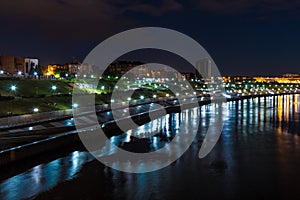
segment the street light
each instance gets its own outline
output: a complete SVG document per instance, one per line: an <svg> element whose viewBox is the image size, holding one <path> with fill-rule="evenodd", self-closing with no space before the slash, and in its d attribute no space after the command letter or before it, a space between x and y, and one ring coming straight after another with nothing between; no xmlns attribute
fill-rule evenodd
<svg viewBox="0 0 300 200"><path fill-rule="evenodd" d="M54 95L54 93L57 89L57 86L56 85L52 85L51 87L52 93L53 91L52 95Z"/></svg>
<svg viewBox="0 0 300 200"><path fill-rule="evenodd" d="M10 89L10 91L14 94L17 89L18 88L14 85L11 85L9 89ZM11 109L10 105L13 105L14 101L14 97L12 100L12 104L9 104L9 110ZM12 112L10 111L9 114L12 115ZM9 120L8 123L9 125Z"/></svg>
<svg viewBox="0 0 300 200"><path fill-rule="evenodd" d="M0 70L0 74L4 74L4 71L2 70Z"/></svg>
<svg viewBox="0 0 300 200"><path fill-rule="evenodd" d="M141 101L142 100L145 98L142 94L140 97Z"/></svg>
<svg viewBox="0 0 300 200"><path fill-rule="evenodd" d="M74 103L73 106L73 108L78 108L79 105L76 103Z"/></svg>
<svg viewBox="0 0 300 200"><path fill-rule="evenodd" d="M34 108L33 111L34 112L38 112L40 110L38 108Z"/></svg>
<svg viewBox="0 0 300 200"><path fill-rule="evenodd" d="M10 87L11 91L16 91L17 87L14 85L13 85Z"/></svg>

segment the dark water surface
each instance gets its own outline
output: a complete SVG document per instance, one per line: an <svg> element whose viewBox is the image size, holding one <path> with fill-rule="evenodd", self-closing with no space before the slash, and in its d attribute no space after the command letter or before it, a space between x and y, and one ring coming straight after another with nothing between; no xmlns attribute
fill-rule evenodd
<svg viewBox="0 0 300 200"><path fill-rule="evenodd" d="M109 199L259 199L300 199L300 128L299 124L300 108L298 101L299 95L288 95L275 97L264 97L234 102L229 102L223 105L227 111L223 113L224 125L223 132L217 144L210 154L202 160L197 157L212 115L217 108L213 105L202 106L200 112L200 128L193 143L181 158L166 168L153 172L141 174L133 174L116 171L94 160L90 154L81 150L74 151L69 154L47 161L42 161L34 167L25 169L21 172L12 167L9 172L14 176L9 176L5 173L0 173L0 199ZM179 124L184 123L192 123L191 119L195 114L195 110L188 110L181 113L167 115L121 135L111 138L112 142L130 151L153 151L162 147L172 139L178 130ZM154 135L148 140L137 140L129 136L136 136L143 137L145 133Z"/></svg>

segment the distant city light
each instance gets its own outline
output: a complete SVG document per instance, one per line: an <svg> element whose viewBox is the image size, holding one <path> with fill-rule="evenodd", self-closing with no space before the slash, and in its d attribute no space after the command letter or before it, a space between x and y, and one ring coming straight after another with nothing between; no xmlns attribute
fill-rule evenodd
<svg viewBox="0 0 300 200"><path fill-rule="evenodd" d="M101 86L101 90L104 90L105 88L105 86Z"/></svg>
<svg viewBox="0 0 300 200"><path fill-rule="evenodd" d="M94 75L91 75L91 78L94 78Z"/></svg>
<svg viewBox="0 0 300 200"><path fill-rule="evenodd" d="M86 78L86 75L84 73L83 77Z"/></svg>
<svg viewBox="0 0 300 200"><path fill-rule="evenodd" d="M153 98L156 98L157 96L158 95L153 95Z"/></svg>
<svg viewBox="0 0 300 200"><path fill-rule="evenodd" d="M142 100L145 98L142 94L140 97L141 101Z"/></svg>
<svg viewBox="0 0 300 200"><path fill-rule="evenodd" d="M68 77L70 75L67 74L64 76Z"/></svg>
<svg viewBox="0 0 300 200"><path fill-rule="evenodd" d="M129 101L132 99L129 97L126 99Z"/></svg>
<svg viewBox="0 0 300 200"><path fill-rule="evenodd" d="M4 71L2 70L0 70L0 74L4 74Z"/></svg>
<svg viewBox="0 0 300 200"><path fill-rule="evenodd" d="M34 112L38 112L40 110L38 108L34 108L33 111Z"/></svg>
<svg viewBox="0 0 300 200"><path fill-rule="evenodd" d="M33 127L29 127L28 130L31 130L29 131L33 130Z"/></svg>
<svg viewBox="0 0 300 200"><path fill-rule="evenodd" d="M58 87L54 85L50 88L53 90L56 90L57 88Z"/></svg>
<svg viewBox="0 0 300 200"><path fill-rule="evenodd" d="M34 72L34 76L37 76L37 72Z"/></svg>
<svg viewBox="0 0 300 200"><path fill-rule="evenodd" d="M22 72L20 71L18 71L18 75L22 75Z"/></svg>

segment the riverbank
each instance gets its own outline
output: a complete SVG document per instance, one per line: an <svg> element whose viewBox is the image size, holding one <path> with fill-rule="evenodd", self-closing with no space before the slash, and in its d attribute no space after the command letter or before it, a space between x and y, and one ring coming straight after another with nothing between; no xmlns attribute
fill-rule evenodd
<svg viewBox="0 0 300 200"><path fill-rule="evenodd" d="M7 134L3 135L2 141L4 145L1 147L9 148L0 150L0 159L1 161L0 166L6 165L23 159L43 153L50 150L54 150L59 147L71 145L81 145L75 126L68 126L66 127L54 128L42 130L34 131L28 131L24 132ZM135 121L139 125L145 124L150 121L155 116L157 118L162 117L160 110L152 110L151 113L152 118L149 117L149 112L138 113L134 115L131 115L131 119L125 118L121 119L117 122L125 124L131 120ZM100 124L106 135L109 137L120 134L124 131L119 129L115 121L113 120ZM162 108L160 109L166 109L167 114L176 112L180 112L179 107L175 105ZM191 108L187 103L186 109ZM135 106L141 105L140 103ZM208 100L206 103L209 104Z"/></svg>
<svg viewBox="0 0 300 200"><path fill-rule="evenodd" d="M20 142L16 144L13 142L11 143L19 146L13 147L0 151L0 159L1 161L0 166L9 164L13 162L17 161L55 149L62 146L75 144L76 145L80 144L75 127L71 126L55 130L55 129L42 130L38 132L34 131L29 131L25 133L21 133L20 132L21 136L26 136L26 138L14 138L14 140L10 140L11 141L17 140L16 141ZM104 131L108 137L120 134L124 131L120 130L117 125L115 121L109 121L101 124ZM149 117L149 111L144 113L140 113L136 115L131 116L132 120L136 122L139 125L145 124L151 120ZM277 94L275 95L264 95L248 96L244 96L237 98L227 99L227 101L236 101L260 97L277 96L287 94ZM181 112L179 105L166 104L162 109L166 109L167 113ZM211 103L210 99L205 101L200 101L198 106L210 104ZM190 107L187 103L186 109L192 108L194 105ZM120 119L123 121L120 123L126 123L126 119ZM3 142L7 143L10 138ZM156 113L151 113L153 117ZM162 112L152 111L153 112L161 113ZM157 118L162 116L158 115L157 114ZM26 142L30 141L30 143ZM15 136L18 137L18 135Z"/></svg>

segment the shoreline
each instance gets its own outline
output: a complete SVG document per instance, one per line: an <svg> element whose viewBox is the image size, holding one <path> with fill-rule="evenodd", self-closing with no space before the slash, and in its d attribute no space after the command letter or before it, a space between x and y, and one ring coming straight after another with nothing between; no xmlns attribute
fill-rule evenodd
<svg viewBox="0 0 300 200"><path fill-rule="evenodd" d="M33 135L40 133L46 137L40 140L34 141L30 143L20 145L3 150L0 150L0 167L11 164L11 163L32 157L56 149L71 145L82 146L78 133L75 126L65 127L59 129L60 132L56 133L55 131L56 135L47 138L48 135L45 134L45 130L31 131L26 131L29 132ZM118 127L115 121L109 121L102 124L102 128L107 136L110 137L121 134L123 132ZM149 117L149 112L142 113L131 116L131 119L121 119L122 123L126 123L126 120L132 120L139 125L142 125L147 123L152 120ZM243 96L236 98L226 99L226 102L243 100L261 97L267 97L287 95L294 95L300 93L286 93L284 94L255 95L247 96ZM166 109L166 114L181 112L179 105L170 105L161 109ZM211 100L204 101L199 101L198 106L208 105L211 104ZM185 109L189 109L195 107L193 104L190 108L188 104ZM50 134L55 129L48 129ZM158 118L163 116L157 115L157 119ZM145 103L150 104L151 102Z"/></svg>

